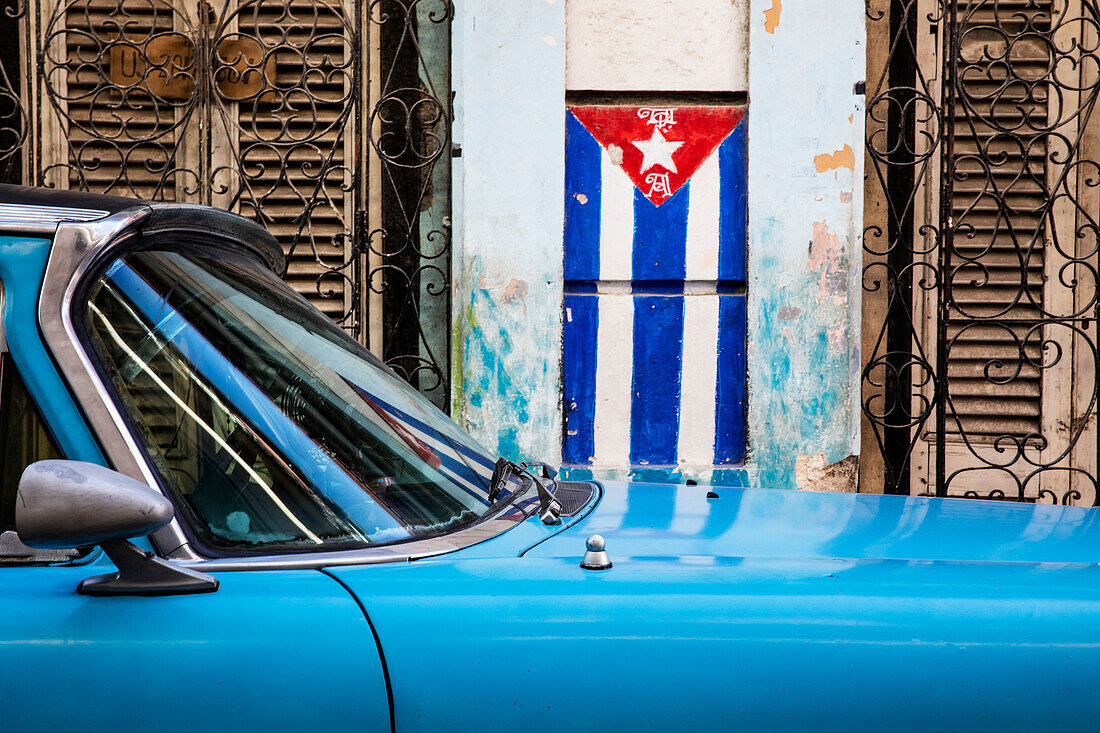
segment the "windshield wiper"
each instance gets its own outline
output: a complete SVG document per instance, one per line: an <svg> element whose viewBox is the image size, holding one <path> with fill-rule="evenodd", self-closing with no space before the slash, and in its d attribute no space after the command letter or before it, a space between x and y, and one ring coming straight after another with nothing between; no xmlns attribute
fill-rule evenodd
<svg viewBox="0 0 1100 733"><path fill-rule="evenodd" d="M519 464L501 457L496 463L490 483L489 500L493 502L512 478L517 478L522 484L526 478L535 484L539 499L539 515L544 524L553 525L559 524L563 505L554 497L556 471L544 463L526 462Z"/></svg>

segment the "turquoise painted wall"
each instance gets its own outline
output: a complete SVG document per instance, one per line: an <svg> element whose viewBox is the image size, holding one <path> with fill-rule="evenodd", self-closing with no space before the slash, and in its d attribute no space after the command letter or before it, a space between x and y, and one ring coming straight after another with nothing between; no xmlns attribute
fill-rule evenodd
<svg viewBox="0 0 1100 733"><path fill-rule="evenodd" d="M749 480L757 486L796 487L796 462L823 454L826 464L858 453L861 236L862 228L863 97L853 93L865 74L865 10L863 2L824 2L817 0L753 0L750 7L749 278Z"/></svg>
<svg viewBox="0 0 1100 733"><path fill-rule="evenodd" d="M455 162L454 203L455 244L452 346L453 414L488 446L511 458L537 458L556 465L561 459L561 354L564 109L564 0L459 0L456 5L453 71L457 105L454 138L464 152Z"/></svg>

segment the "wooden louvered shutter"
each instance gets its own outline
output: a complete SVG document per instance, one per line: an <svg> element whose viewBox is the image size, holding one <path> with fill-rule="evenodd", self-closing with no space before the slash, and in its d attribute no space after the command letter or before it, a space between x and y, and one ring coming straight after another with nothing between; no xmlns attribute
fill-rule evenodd
<svg viewBox="0 0 1100 733"><path fill-rule="evenodd" d="M143 74L158 92L162 82L193 89L193 80L182 74L168 80L167 69L179 67L179 57L190 54L190 41L177 30L181 20L176 9L161 0L123 4L112 0L86 0L61 4L48 3L32 21L42 47L38 63L43 72L36 90L41 134L37 184L161 200L177 200L177 185L196 189L194 174L185 182L186 171L198 168L181 156L180 144L194 125L187 101L148 94L143 85L121 86L110 82L110 65L133 65L150 57L162 59L162 70L150 69Z"/></svg>
<svg viewBox="0 0 1100 733"><path fill-rule="evenodd" d="M360 72L354 0L229 0L223 3L195 3L183 0L45 0L29 22L40 46L37 93L42 135L37 152L39 184L126 196L216 205L261 221L279 240L288 256L287 281L329 316L357 333L363 315L352 310L352 291L361 275L350 256L363 150L359 146Z"/></svg>
<svg viewBox="0 0 1100 733"><path fill-rule="evenodd" d="M222 152L221 179L234 179L239 187L230 201L243 215L262 221L281 243L288 256L287 281L328 316L351 329L362 316L351 312L353 282L361 275L350 261L355 204L356 166L364 151L357 150L356 111L362 100L357 98L356 80L359 49L353 49L354 3L337 0L282 0L278 2L241 2L221 31L221 46L216 52L227 64L237 52L232 43L237 39L260 39L264 58L273 61L264 72L276 71L268 92L234 103L232 96L220 95L221 125L215 120L214 129L221 128L230 147ZM213 165L215 191L219 177L219 161Z"/></svg>
<svg viewBox="0 0 1100 733"><path fill-rule="evenodd" d="M1083 75L1095 71L1060 55L1090 31L1080 23L1059 24L1059 17L1081 17L1079 0L955 0L959 26L954 99L945 94L940 101L951 132L949 179L926 187L921 221L936 222L945 195L950 197L944 260L936 263L946 302L938 304L936 288L918 294L915 310L922 318L924 343L945 349L947 396L945 407L945 470L948 494L1050 501L1069 497L1091 505L1094 491L1076 480L1074 471L1095 460L1095 436L1081 433L1096 406L1088 399L1095 389L1095 328L1075 320L1090 299L1094 283L1071 261L1089 252L1095 267L1095 241L1079 236L1085 211L1077 206L1084 173L1074 169L1087 115L1072 112L1082 104ZM925 494L936 487L935 420L928 421L913 452L912 492ZM925 62L941 53L943 37L930 33ZM937 339L937 326L945 312L947 317L943 343ZM914 400L932 399L931 385L925 385Z"/></svg>

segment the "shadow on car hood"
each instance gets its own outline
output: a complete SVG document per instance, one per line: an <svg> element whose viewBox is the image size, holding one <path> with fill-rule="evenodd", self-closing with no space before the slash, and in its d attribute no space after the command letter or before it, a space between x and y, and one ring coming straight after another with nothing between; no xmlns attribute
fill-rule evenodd
<svg viewBox="0 0 1100 733"><path fill-rule="evenodd" d="M1100 563L1100 511L1082 508L958 499L730 488L713 489L718 498L707 498L708 487L608 482L601 502L581 521L525 550L525 557L578 557L583 553L584 538L593 533L604 536L611 559L786 557L1021 562Z"/></svg>

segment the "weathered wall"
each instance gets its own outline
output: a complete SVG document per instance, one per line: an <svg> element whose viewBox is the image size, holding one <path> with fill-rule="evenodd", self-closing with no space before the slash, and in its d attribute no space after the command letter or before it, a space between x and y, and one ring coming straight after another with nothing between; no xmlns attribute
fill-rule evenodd
<svg viewBox="0 0 1100 733"><path fill-rule="evenodd" d="M604 94L599 103L630 103L691 104L695 92L724 95L721 103L748 102L748 280L748 457L742 467L693 472L605 467L599 475L813 488L842 489L852 484L858 441L860 259L863 101L853 90L864 74L864 4L815 0L709 0L614 2L603 0L459 0L455 30L454 71L457 100L455 138L464 151L455 168L454 413L489 445L510 457L536 457L557 463L561 458L561 394L565 90Z"/></svg>
<svg viewBox="0 0 1100 733"><path fill-rule="evenodd" d="M463 154L456 160L454 214L455 236L452 352L453 414L489 447L512 458L535 457L554 464L561 460L561 353L564 108L565 70L563 0L457 0L453 70L457 104L454 137Z"/></svg>
<svg viewBox="0 0 1100 733"><path fill-rule="evenodd" d="M749 479L758 486L796 487L796 463L803 488L841 489L848 484L852 471L826 471L824 467L858 453L860 272L861 261L863 97L855 94L854 85L864 78L864 3L811 0L752 0L750 13L749 272Z"/></svg>

